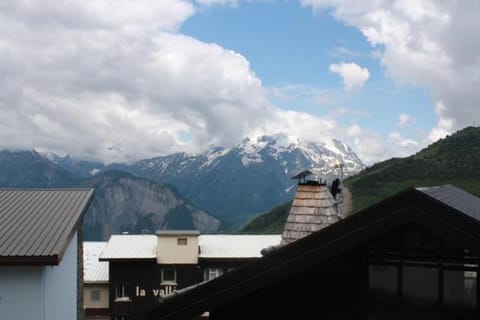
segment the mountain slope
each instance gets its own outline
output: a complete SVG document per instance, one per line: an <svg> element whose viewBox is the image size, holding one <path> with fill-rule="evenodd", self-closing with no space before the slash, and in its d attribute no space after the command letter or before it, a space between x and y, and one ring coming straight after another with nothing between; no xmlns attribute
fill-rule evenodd
<svg viewBox="0 0 480 320"><path fill-rule="evenodd" d="M290 210L291 209L292 201L286 203L275 207L271 210L254 218L246 225L241 229L241 233L282 233L286 221Z"/></svg>
<svg viewBox="0 0 480 320"><path fill-rule="evenodd" d="M468 127L430 145L416 154L405 158L394 158L374 165L355 176L350 178L345 181L353 195L354 211L364 208L374 203L406 188L414 186L430 186L450 183L464 189L469 192L480 196L480 128Z"/></svg>
<svg viewBox="0 0 480 320"><path fill-rule="evenodd" d="M0 187L27 187L31 188L40 187L61 187L72 186L78 183L79 179L75 175L56 165L35 151L23 151L15 152L4 150L0 152Z"/></svg>
<svg viewBox="0 0 480 320"><path fill-rule="evenodd" d="M103 171L106 167L103 163L72 159L69 155L62 157L56 155L52 153L44 153L43 156L50 160L58 166L74 174L79 177L85 178L89 178Z"/></svg>
<svg viewBox="0 0 480 320"><path fill-rule="evenodd" d="M336 140L319 143L307 142L282 134L272 136L263 136L254 141L247 138L233 148L215 148L201 154L193 154L181 153L139 161L130 166L123 164L117 164L107 167L127 171L135 175L174 185L184 195L196 205L216 215L233 225L240 226L257 213L266 211L276 205L290 200L293 196L296 183L291 177L301 171L309 169L330 180L338 174L330 165L341 160L345 165L346 176L356 173L364 167L361 161L348 146Z"/></svg>
<svg viewBox="0 0 480 320"><path fill-rule="evenodd" d="M84 182L83 185L95 188L95 197L84 219L84 231L86 240L107 240L110 235L123 232L136 233L153 233L157 230L164 229L195 229L205 233L217 231L220 227L221 221L204 211L194 207L171 186L163 185L144 179L135 177L120 171L111 171L97 177Z"/></svg>

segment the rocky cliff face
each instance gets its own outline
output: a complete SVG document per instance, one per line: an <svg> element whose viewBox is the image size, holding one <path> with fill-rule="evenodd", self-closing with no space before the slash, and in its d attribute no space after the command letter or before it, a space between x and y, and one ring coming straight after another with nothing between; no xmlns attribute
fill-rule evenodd
<svg viewBox="0 0 480 320"><path fill-rule="evenodd" d="M221 224L220 220L197 208L192 205L176 191L173 187L159 184L145 179L137 178L125 173L117 171L111 171L85 183L95 188L95 198L84 219L84 230L86 240L106 240L112 234L117 234L122 232L137 233L152 233L161 229L197 229L204 233L217 231Z"/></svg>

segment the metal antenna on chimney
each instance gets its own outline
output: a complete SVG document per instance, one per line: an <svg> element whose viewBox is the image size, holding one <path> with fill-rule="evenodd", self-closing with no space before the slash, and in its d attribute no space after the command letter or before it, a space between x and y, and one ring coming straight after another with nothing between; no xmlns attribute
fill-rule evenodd
<svg viewBox="0 0 480 320"><path fill-rule="evenodd" d="M335 207L338 213L339 213L338 209L338 205L343 202L343 172L344 164L341 162L335 162L331 167L339 170L339 174L338 178L333 181L332 186L332 194L335 200L336 200L335 205ZM337 201L337 199L336 195L339 194L339 198Z"/></svg>

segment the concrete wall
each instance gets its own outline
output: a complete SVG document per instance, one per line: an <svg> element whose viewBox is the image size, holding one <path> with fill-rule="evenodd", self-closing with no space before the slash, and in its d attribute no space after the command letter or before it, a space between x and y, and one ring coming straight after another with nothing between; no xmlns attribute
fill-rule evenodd
<svg viewBox="0 0 480 320"><path fill-rule="evenodd" d="M0 269L0 319L30 320L35 319L42 320L46 319L44 312L44 267L38 266L2 266Z"/></svg>
<svg viewBox="0 0 480 320"><path fill-rule="evenodd" d="M56 320L77 319L77 233L75 235L69 244L61 262L58 266L49 266L45 267L45 320Z"/></svg>
<svg viewBox="0 0 480 320"><path fill-rule="evenodd" d="M198 262L199 248L198 235L193 236L183 235L174 236L170 235L166 236L162 235L163 236L158 236L157 253L157 264L197 264ZM187 239L187 245L178 245L178 238Z"/></svg>
<svg viewBox="0 0 480 320"><path fill-rule="evenodd" d="M109 287L108 283L106 284L84 284L84 305L86 309L98 309L102 308L107 309L109 308ZM97 290L100 292L100 301L91 301L91 292Z"/></svg>

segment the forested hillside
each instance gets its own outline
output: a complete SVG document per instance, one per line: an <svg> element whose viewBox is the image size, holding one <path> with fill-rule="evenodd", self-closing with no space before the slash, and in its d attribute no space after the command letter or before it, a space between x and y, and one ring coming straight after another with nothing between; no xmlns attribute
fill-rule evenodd
<svg viewBox="0 0 480 320"><path fill-rule="evenodd" d="M392 195L410 187L432 186L437 185L452 184L480 197L480 128L474 127L468 127L430 145L416 154L405 158L393 158L376 164L347 179L345 185L351 194L353 206L351 212L356 212ZM258 216L245 226L242 231L248 233L277 233L282 231L292 202L277 206L267 213Z"/></svg>
<svg viewBox="0 0 480 320"><path fill-rule="evenodd" d="M375 164L345 181L353 196L353 202L354 212L366 207L385 198L409 187L427 186L447 184L453 184L467 191L480 196L480 128L474 127L468 127L430 145L416 154L405 158L395 158Z"/></svg>

